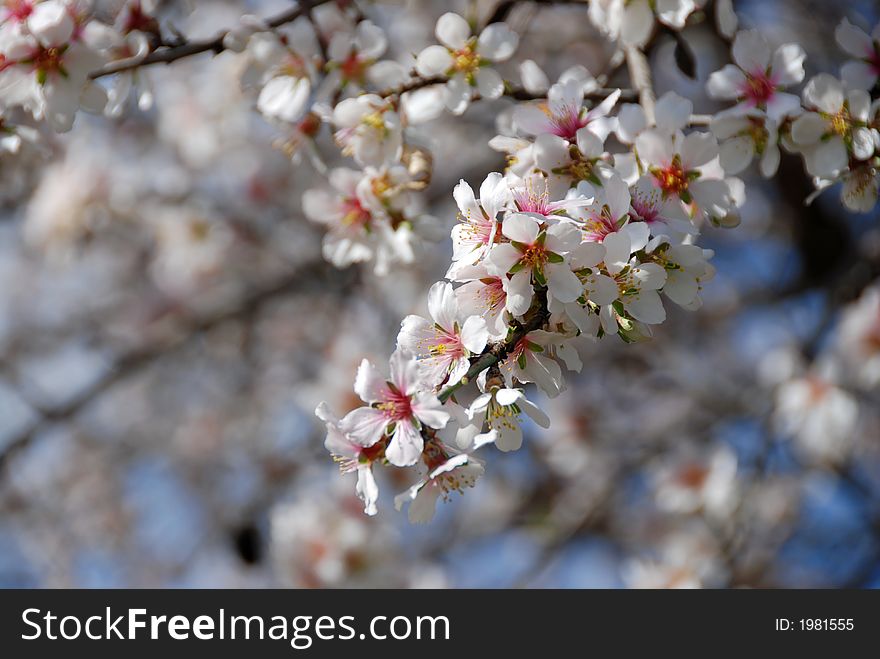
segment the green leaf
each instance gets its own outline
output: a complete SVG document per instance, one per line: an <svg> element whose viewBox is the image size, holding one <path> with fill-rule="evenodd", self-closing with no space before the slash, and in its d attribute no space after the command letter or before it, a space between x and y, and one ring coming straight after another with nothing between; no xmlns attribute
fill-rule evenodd
<svg viewBox="0 0 880 659"><path fill-rule="evenodd" d="M561 255L551 252L546 252L547 260L551 263L561 263L565 260Z"/></svg>

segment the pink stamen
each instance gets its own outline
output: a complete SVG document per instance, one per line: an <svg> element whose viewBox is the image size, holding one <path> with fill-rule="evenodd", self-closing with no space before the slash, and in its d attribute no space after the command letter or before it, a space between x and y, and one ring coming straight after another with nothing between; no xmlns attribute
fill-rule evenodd
<svg viewBox="0 0 880 659"><path fill-rule="evenodd" d="M411 419L413 415L411 403L411 398L394 387L390 386L386 386L382 402L379 407L383 410L384 415L391 421L397 422Z"/></svg>
<svg viewBox="0 0 880 659"><path fill-rule="evenodd" d="M749 104L757 106L765 106L773 97L776 91L776 85L772 78L763 71L754 71L756 72L746 74L746 80L740 90L742 95Z"/></svg>
<svg viewBox="0 0 880 659"><path fill-rule="evenodd" d="M552 114L550 120L552 125L551 132L555 135L570 140L575 138L578 130L584 127L589 123L589 118L581 116L580 108L572 105L568 105L563 108L561 112Z"/></svg>

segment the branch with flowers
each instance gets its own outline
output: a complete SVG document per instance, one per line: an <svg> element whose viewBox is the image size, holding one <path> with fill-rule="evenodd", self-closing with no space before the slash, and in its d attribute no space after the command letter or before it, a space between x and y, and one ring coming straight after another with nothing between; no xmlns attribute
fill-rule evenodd
<svg viewBox="0 0 880 659"><path fill-rule="evenodd" d="M369 515L377 513L379 492L372 470L375 465L420 469L420 479L395 500L415 522L430 519L437 499L474 484L484 467L476 451L490 444L505 452L521 447L523 415L546 427L551 420L526 396L524 385L534 384L549 398L565 390L564 370L581 371L577 341L644 341L666 318L666 304L698 310L704 284L713 277L712 252L697 244L704 226L737 227L746 187L738 176L756 160L763 177L775 175L783 150L800 155L818 193L840 182L845 207L865 213L876 206L880 181L880 30L869 35L845 20L836 31L837 42L851 57L839 79L823 72L806 83L800 98L789 90L803 82L805 51L795 43L773 49L756 30L739 31L731 0L713 2L717 32L731 48L732 62L708 76L707 93L731 106L715 115L694 114L693 102L672 92L656 96L647 53L661 36L673 34L683 62L693 59L681 30L706 18L706 0L551 2L500 2L485 23L450 11L438 17L435 40L405 62L382 58L389 46L385 31L350 1L306 0L270 19L243 16L239 25L206 40L169 39L149 2L129 0L108 23L71 0L15 0L0 13L0 117L5 148L12 152L33 135L28 125L15 125L10 109L58 132L71 130L78 110L120 116L136 97L142 111L153 101L144 67L227 50L242 61L242 84L253 94L255 109L279 131L279 144L295 163L326 175L327 186L306 191L300 204L307 219L325 228L322 256L339 269L370 262L378 276L414 263L439 222L423 212L423 192L432 183L433 157L420 128L445 113L462 116L473 103L513 102L488 147L506 157L504 170L487 174L476 192L464 179L452 190L459 214L451 233L453 253L445 278L428 291L428 317L413 314L403 319L387 372L364 360L353 385L364 405L339 417L323 403L316 412L327 428L326 445L345 472L357 472L356 491ZM555 82L531 59L520 63L518 83L500 73L518 50L521 36L511 27L517 6L527 4L543 11L553 4L574 5L617 50L630 78L623 89L577 65L562 72ZM352 159L354 166L327 166L325 135L329 133L338 156Z"/></svg>

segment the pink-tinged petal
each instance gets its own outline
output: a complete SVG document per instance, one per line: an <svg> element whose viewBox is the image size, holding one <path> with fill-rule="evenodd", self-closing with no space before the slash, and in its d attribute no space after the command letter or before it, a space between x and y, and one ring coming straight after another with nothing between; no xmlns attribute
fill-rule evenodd
<svg viewBox="0 0 880 659"><path fill-rule="evenodd" d="M772 65L772 78L777 85L787 86L798 84L804 79L804 62L806 54L802 47L797 44L791 43L780 46L776 51L773 57Z"/></svg>
<svg viewBox="0 0 880 659"><path fill-rule="evenodd" d="M405 350L397 349L391 356L389 361L390 365L390 369L391 381L401 394L410 394L417 388L419 381L419 364L417 358L411 353Z"/></svg>
<svg viewBox="0 0 880 659"><path fill-rule="evenodd" d="M453 58L448 49L439 45L432 45L421 51L416 60L416 68L418 73L424 77L432 77L444 74L453 66Z"/></svg>
<svg viewBox="0 0 880 659"><path fill-rule="evenodd" d="M453 195L460 210L466 221L482 221L480 206L477 204L474 192L470 185L462 179L454 188Z"/></svg>
<svg viewBox="0 0 880 659"><path fill-rule="evenodd" d="M449 12L442 15L438 20L435 30L436 36L440 42L454 50L459 50L464 48L471 35L471 28L465 19L461 16L453 12Z"/></svg>
<svg viewBox="0 0 880 659"><path fill-rule="evenodd" d="M391 440L385 452L386 457L392 465L400 467L410 466L418 462L424 448L424 441L419 430L410 421L402 421L397 423Z"/></svg>
<svg viewBox="0 0 880 659"><path fill-rule="evenodd" d="M728 64L721 69L712 73L709 77L706 85L708 94L713 98L723 100L733 100L739 98L742 94L742 90L746 86L747 82L746 76L740 68L732 64Z"/></svg>
<svg viewBox="0 0 880 659"><path fill-rule="evenodd" d="M358 368L354 385L354 390L363 401L372 403L380 401L385 388L385 380L373 364L364 358Z"/></svg>
<svg viewBox="0 0 880 659"><path fill-rule="evenodd" d="M434 284L430 289L428 295L428 310L434 322L448 332L452 331L458 315L458 306L452 285L450 283L441 281Z"/></svg>
<svg viewBox="0 0 880 659"><path fill-rule="evenodd" d="M516 273L506 282L505 286L507 295L506 300L506 307L509 312L515 316L521 316L527 312L531 305L533 294L533 289L531 283L531 273L526 268Z"/></svg>
<svg viewBox="0 0 880 659"><path fill-rule="evenodd" d="M350 411L340 422L340 430L364 447L372 446L381 439L388 424L388 420L381 410L368 407L361 407Z"/></svg>
<svg viewBox="0 0 880 659"><path fill-rule="evenodd" d="M473 354L480 354L485 348L489 338L488 328L484 319L477 316L469 316L461 329L460 339L465 348Z"/></svg>
<svg viewBox="0 0 880 659"><path fill-rule="evenodd" d="M481 32L478 39L477 52L488 60L496 62L509 59L515 51L519 42L519 36L510 29L506 23L501 22L489 25Z"/></svg>
<svg viewBox="0 0 880 659"><path fill-rule="evenodd" d="M437 331L432 322L418 315L408 315L401 323L401 327L397 337L397 344L399 348L417 354L426 354L428 346L432 345L437 335Z"/></svg>
<svg viewBox="0 0 880 659"><path fill-rule="evenodd" d="M840 48L850 55L858 59L863 59L874 50L874 44L872 38L860 28L852 24L848 19L844 18L840 24L835 28L835 37Z"/></svg>
<svg viewBox="0 0 880 659"><path fill-rule="evenodd" d="M434 394L426 393L422 393L413 398L412 404L412 410L416 417L424 424L432 428L439 429L444 428L450 420L450 414L443 409L443 405Z"/></svg>
<svg viewBox="0 0 880 659"><path fill-rule="evenodd" d="M533 244L537 238L539 231L539 224L531 217L523 214L517 213L506 217L502 224L502 234L510 240L529 245Z"/></svg>
<svg viewBox="0 0 880 659"><path fill-rule="evenodd" d="M841 77L848 87L865 90L872 89L878 79L878 74L876 66L860 60L850 60L843 64L841 68Z"/></svg>
<svg viewBox="0 0 880 659"><path fill-rule="evenodd" d="M365 506L364 511L366 514L372 516L377 514L377 502L379 494L379 490L372 472L371 466L365 465L358 468L357 473L356 495L363 501Z"/></svg>
<svg viewBox="0 0 880 659"><path fill-rule="evenodd" d="M757 30L745 30L738 33L735 38L732 50L734 60L738 66L748 73L764 72L771 63L771 51L768 43Z"/></svg>
<svg viewBox="0 0 880 659"><path fill-rule="evenodd" d="M498 214L511 203L511 193L507 182L501 173L496 172L491 172L484 180L480 187L480 203L483 208L490 219L495 219Z"/></svg>
<svg viewBox="0 0 880 659"><path fill-rule="evenodd" d="M513 122L516 127L523 132L530 135L538 135L549 133L553 130L553 124L550 117L544 112L536 106L531 104L518 106L514 109L513 116Z"/></svg>

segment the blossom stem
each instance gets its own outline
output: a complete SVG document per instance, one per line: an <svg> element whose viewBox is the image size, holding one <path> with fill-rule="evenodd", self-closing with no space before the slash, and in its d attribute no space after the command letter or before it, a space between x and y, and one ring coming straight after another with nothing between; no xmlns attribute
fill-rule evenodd
<svg viewBox="0 0 880 659"><path fill-rule="evenodd" d="M212 38L203 40L187 41L171 47L163 48L151 52L144 57L123 59L111 62L91 73L89 77L94 79L158 63L170 63L190 56L207 52L218 54L226 49L224 39L230 31L226 30ZM266 21L266 25L269 29L273 29L293 21L301 17L310 15L312 9L330 1L328 0L303 0L294 7Z"/></svg>
<svg viewBox="0 0 880 659"><path fill-rule="evenodd" d="M522 323L516 322L514 331L505 341L494 344L477 357L462 379L446 388L438 394L438 398L443 404L461 387L484 371L494 366L506 358L524 336L533 331L542 328L549 317L545 289L537 289L536 294L536 302L528 313Z"/></svg>

